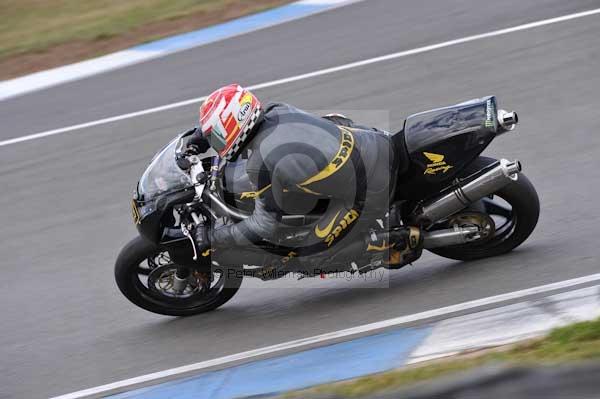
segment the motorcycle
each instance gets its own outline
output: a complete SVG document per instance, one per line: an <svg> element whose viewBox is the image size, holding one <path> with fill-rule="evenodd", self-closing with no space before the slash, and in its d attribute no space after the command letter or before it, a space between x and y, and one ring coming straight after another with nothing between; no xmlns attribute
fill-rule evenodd
<svg viewBox="0 0 600 399"><path fill-rule="evenodd" d="M310 235L314 221L320 217L318 208L313 214L284 215L284 219L294 232L277 243L267 242L236 249L199 252L192 235L195 226L208 224L218 227L243 220L250 214L257 193L252 191L243 159L227 165L211 150L201 155L185 155L185 143L193 130L177 136L154 157L137 184L132 203L133 218L140 235L129 242L119 253L115 267L115 279L122 294L139 307L163 315L188 316L216 309L234 296L245 277L256 277L266 280L280 278L289 273L300 273L302 277L341 272L364 273L387 265L382 258L373 257L359 264L351 257L322 255L306 259L297 258L289 251L302 236ZM518 114L499 109L494 95L446 107L431 110L409 116L398 134L409 162L408 170L400 176L390 203L401 224L422 227L424 248L442 257L466 261L496 256L509 252L524 242L534 230L539 216L539 198L529 179L522 173L520 161L498 160L480 155L496 136L515 130ZM312 262L319 267L307 267Z"/></svg>

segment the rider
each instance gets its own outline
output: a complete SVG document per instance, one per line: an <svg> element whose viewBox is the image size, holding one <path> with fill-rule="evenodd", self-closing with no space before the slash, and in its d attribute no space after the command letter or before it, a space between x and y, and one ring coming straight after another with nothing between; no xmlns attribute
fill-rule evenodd
<svg viewBox="0 0 600 399"><path fill-rule="evenodd" d="M313 240L316 244L299 249L294 254L300 256L328 249L342 240L356 219L364 217L371 218L370 222L373 226L376 218L381 218L376 229L371 229L364 239L361 251L367 256L382 250L384 260L391 268L398 268L417 259L421 255L423 239L420 229L380 221L389 209L390 194L394 193L397 177L406 170L408 164L406 151L400 135L392 136L386 132L357 125L351 120L339 114L331 114L324 117L315 116L283 103L271 103L263 107L260 102L251 92L236 84L231 84L217 90L208 96L200 108L200 125L189 142L205 149L209 145L223 158L230 162L240 159L246 160L246 171L255 191L248 194L255 202L254 211L248 218L238 223L215 229L198 228L195 235L201 252L210 253L207 249L255 243L264 240L277 243L283 232L290 230L281 217L303 207L313 208L319 199L329 201L323 216L315 223ZM385 209L377 216L364 204L386 204Z"/></svg>

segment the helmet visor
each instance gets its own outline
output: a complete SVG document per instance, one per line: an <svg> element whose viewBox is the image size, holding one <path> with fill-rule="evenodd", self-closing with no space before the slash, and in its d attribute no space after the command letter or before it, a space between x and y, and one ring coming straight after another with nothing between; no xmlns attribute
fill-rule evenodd
<svg viewBox="0 0 600 399"><path fill-rule="evenodd" d="M217 129L214 127L207 132L203 132L204 136L208 138L209 143L212 148L220 154L226 146L226 142L223 135L219 133Z"/></svg>

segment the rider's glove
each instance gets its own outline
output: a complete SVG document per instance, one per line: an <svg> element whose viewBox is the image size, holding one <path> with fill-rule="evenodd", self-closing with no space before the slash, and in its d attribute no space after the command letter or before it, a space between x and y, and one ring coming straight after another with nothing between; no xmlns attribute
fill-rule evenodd
<svg viewBox="0 0 600 399"><path fill-rule="evenodd" d="M207 138L202 135L200 128L194 128L185 133L193 132L188 139L185 149L181 153L177 154L176 161L179 168L183 170L188 170L191 166L191 164L187 158L188 157L193 155L197 155L205 153L210 147L210 145Z"/></svg>
<svg viewBox="0 0 600 399"><path fill-rule="evenodd" d="M195 151L195 155L199 154L204 153L209 150L210 144L208 140L202 133L200 128L196 128L195 132L191 135L188 141L187 145L189 149L193 149Z"/></svg>

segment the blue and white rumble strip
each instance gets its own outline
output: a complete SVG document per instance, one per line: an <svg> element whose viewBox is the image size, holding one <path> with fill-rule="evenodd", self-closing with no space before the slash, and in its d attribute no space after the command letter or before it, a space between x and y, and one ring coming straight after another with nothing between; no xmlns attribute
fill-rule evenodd
<svg viewBox="0 0 600 399"><path fill-rule="evenodd" d="M348 4L358 0L302 0L263 12L244 17L203 29L174 36L127 49L100 57L0 82L0 100L42 89L131 65L176 52L210 43L311 15Z"/></svg>
<svg viewBox="0 0 600 399"><path fill-rule="evenodd" d="M153 387L144 388L110 397L114 399L173 399L177 398L186 399L198 398L225 399L282 392L323 383L348 379L383 371L402 366L406 363L411 352L417 346L430 334L431 326L422 328L410 328L374 335L332 345L270 359L262 360L200 375L180 381L169 382Z"/></svg>
<svg viewBox="0 0 600 399"><path fill-rule="evenodd" d="M115 399L187 399L202 397L225 399L259 395L269 395L329 382L334 382L397 368L404 365L517 341L541 335L553 328L579 321L600 317L600 273L574 279L499 295L387 320L246 352L118 382L61 396L53 399L74 399L104 397Z"/></svg>

